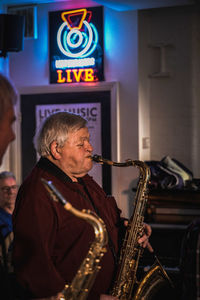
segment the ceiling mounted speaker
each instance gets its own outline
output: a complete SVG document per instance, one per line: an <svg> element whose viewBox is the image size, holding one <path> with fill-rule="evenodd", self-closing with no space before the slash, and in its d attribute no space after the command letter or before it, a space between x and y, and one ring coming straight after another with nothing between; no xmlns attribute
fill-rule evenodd
<svg viewBox="0 0 200 300"><path fill-rule="evenodd" d="M6 56L8 51L9 52L17 52L23 50L24 34L24 17L22 16L6 14L0 14L0 55L2 56Z"/></svg>
<svg viewBox="0 0 200 300"><path fill-rule="evenodd" d="M25 39L37 39L37 6L35 5L31 5L23 5L8 6L7 9L7 13L10 14L18 15L26 17L25 18L25 31L24 35Z"/></svg>

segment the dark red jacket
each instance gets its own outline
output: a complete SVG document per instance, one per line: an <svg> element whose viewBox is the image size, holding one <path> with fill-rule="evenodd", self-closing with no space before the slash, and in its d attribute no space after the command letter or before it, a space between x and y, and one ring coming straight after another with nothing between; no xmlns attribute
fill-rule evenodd
<svg viewBox="0 0 200 300"><path fill-rule="evenodd" d="M50 197L41 180L41 178L52 181L55 186L66 199L76 208L80 210L85 209L96 210L105 223L106 227L114 248L114 252L118 253L118 239L120 219L120 212L113 197L107 197L101 187L88 175L84 176L81 183L72 182L70 178L56 166L47 159L42 158L33 169L30 175L21 186L17 197L16 206L13 216L14 243L13 254L13 259L16 276L18 281L22 287L36 298L43 297L48 297L56 294L62 290L66 282L70 283L74 277L83 260L87 255L89 247L94 239L94 234L93 227L85 221L78 218L69 212L58 202L53 201ZM88 299L99 299L99 295L108 292L114 273L114 256L111 249L113 247L107 246L107 251L101 262L102 268L98 274ZM83 185L87 186L89 197Z"/></svg>

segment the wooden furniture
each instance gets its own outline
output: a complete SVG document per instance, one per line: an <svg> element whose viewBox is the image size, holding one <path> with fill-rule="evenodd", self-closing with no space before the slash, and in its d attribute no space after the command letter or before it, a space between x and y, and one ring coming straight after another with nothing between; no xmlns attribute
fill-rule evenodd
<svg viewBox="0 0 200 300"><path fill-rule="evenodd" d="M147 205L147 212L144 220L152 226L152 234L150 238L150 242L157 256L173 282L175 287L175 300L181 300L181 286L182 286L180 270L180 262L182 241L188 225L194 218L200 217L200 191L191 191L183 190L185 191L175 190L154 190L149 192L149 197ZM153 261L152 256L146 249L140 262L143 269L152 264Z"/></svg>
<svg viewBox="0 0 200 300"><path fill-rule="evenodd" d="M149 196L147 204L147 208L146 219L147 222L155 223L174 224L187 224L191 222L195 218L200 217L200 191L178 190L153 190L149 192Z"/></svg>

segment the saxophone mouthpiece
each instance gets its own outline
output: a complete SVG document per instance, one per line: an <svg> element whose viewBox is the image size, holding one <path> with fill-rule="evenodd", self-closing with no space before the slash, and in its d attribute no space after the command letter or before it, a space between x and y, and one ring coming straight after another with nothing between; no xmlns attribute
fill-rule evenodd
<svg viewBox="0 0 200 300"><path fill-rule="evenodd" d="M92 158L93 161L100 164L106 164L111 166L114 165L113 161L112 161L108 159L106 159L99 155L95 154Z"/></svg>
<svg viewBox="0 0 200 300"><path fill-rule="evenodd" d="M62 205L68 205L68 203L64 197L62 195L56 188L53 184L52 181L45 180L44 178L41 178L41 180L48 192L52 199L57 202L61 202Z"/></svg>
<svg viewBox="0 0 200 300"><path fill-rule="evenodd" d="M52 182L50 181L45 180L47 179L41 178L41 180L44 186L50 195L53 200L57 202L58 202L58 201L57 197L53 194L51 187Z"/></svg>
<svg viewBox="0 0 200 300"><path fill-rule="evenodd" d="M92 159L92 160L97 163L103 164L103 160L101 156L96 154L90 158Z"/></svg>

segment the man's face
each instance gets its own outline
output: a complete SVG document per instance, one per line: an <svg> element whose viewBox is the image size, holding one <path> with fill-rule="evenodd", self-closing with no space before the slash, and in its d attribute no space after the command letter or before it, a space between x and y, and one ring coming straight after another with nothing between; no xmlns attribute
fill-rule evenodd
<svg viewBox="0 0 200 300"><path fill-rule="evenodd" d="M11 106L5 113L3 117L0 121L0 165L1 165L3 157L3 156L5 153L10 142L11 142L15 139L15 135L12 127L13 123L14 122L16 118L15 116L13 107Z"/></svg>
<svg viewBox="0 0 200 300"><path fill-rule="evenodd" d="M68 135L68 138L65 144L62 148L58 148L58 150L60 154L60 159L58 163L58 165L67 175L73 179L79 177L81 177L88 173L88 172L92 167L93 163L91 159L93 148L89 141L89 135L88 128L81 128L81 129L74 132L70 132Z"/></svg>
<svg viewBox="0 0 200 300"><path fill-rule="evenodd" d="M7 177L9 178L0 179L0 207L4 208L14 206L15 204L16 197L18 189L17 184L16 186L16 181L14 178L10 177Z"/></svg>

